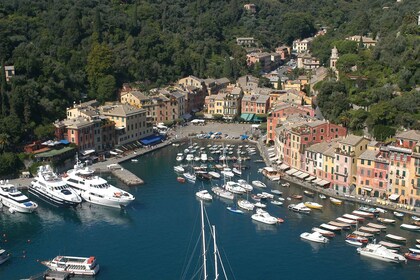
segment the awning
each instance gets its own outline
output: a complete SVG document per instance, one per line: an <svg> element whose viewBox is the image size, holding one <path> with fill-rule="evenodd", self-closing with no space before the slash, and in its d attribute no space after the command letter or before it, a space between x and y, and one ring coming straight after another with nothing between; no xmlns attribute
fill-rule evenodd
<svg viewBox="0 0 420 280"><path fill-rule="evenodd" d="M81 152L82 155L85 156L93 153L96 151L93 149L89 150L86 150Z"/></svg>
<svg viewBox="0 0 420 280"><path fill-rule="evenodd" d="M118 153L113 151L108 152L112 155L118 155Z"/></svg>
<svg viewBox="0 0 420 280"><path fill-rule="evenodd" d="M372 188L368 187L362 187L363 190L368 191L372 191Z"/></svg>
<svg viewBox="0 0 420 280"><path fill-rule="evenodd" d="M274 157L277 155L273 152L269 154L268 153L269 158Z"/></svg>
<svg viewBox="0 0 420 280"><path fill-rule="evenodd" d="M183 115L182 116L183 119L188 121L189 120L192 118L192 115L188 113L187 113Z"/></svg>
<svg viewBox="0 0 420 280"><path fill-rule="evenodd" d="M326 185L330 184L330 182L325 180L322 180L316 184L323 187Z"/></svg>
<svg viewBox="0 0 420 280"><path fill-rule="evenodd" d="M304 180L309 181L311 181L317 178L313 176L310 176Z"/></svg>
<svg viewBox="0 0 420 280"><path fill-rule="evenodd" d="M389 200L393 200L393 201L397 200L400 196L399 194L393 194L388 197Z"/></svg>
<svg viewBox="0 0 420 280"><path fill-rule="evenodd" d="M245 121L251 121L253 119L254 115L255 114L251 114L243 113L242 115L241 113L241 118Z"/></svg>
<svg viewBox="0 0 420 280"><path fill-rule="evenodd" d="M63 139L59 141L60 143L66 145L70 143L68 140Z"/></svg>
<svg viewBox="0 0 420 280"><path fill-rule="evenodd" d="M298 176L296 177L299 177L300 179L304 179L309 176L310 176L310 175L304 172L303 172Z"/></svg>
<svg viewBox="0 0 420 280"><path fill-rule="evenodd" d="M286 170L286 174L291 175L297 172L297 170L293 168L291 169L287 171Z"/></svg>
<svg viewBox="0 0 420 280"><path fill-rule="evenodd" d="M294 178L295 177L299 177L302 173L301 171L296 171L298 172L293 173Z"/></svg>
<svg viewBox="0 0 420 280"><path fill-rule="evenodd" d="M283 171L288 169L291 168L287 165L283 163L283 164L280 165L279 169Z"/></svg>
<svg viewBox="0 0 420 280"><path fill-rule="evenodd" d="M317 179L312 182L312 183L317 184L321 181L323 180L319 178L317 178Z"/></svg>
<svg viewBox="0 0 420 280"><path fill-rule="evenodd" d="M279 160L276 161L277 164L281 164L283 162Z"/></svg>
<svg viewBox="0 0 420 280"><path fill-rule="evenodd" d="M268 172L273 172L276 170L272 167L267 167L269 166L263 168L263 169Z"/></svg>
<svg viewBox="0 0 420 280"><path fill-rule="evenodd" d="M153 135L140 139L140 142L144 145L151 145L156 144L160 142L164 139L164 136L162 135Z"/></svg>
<svg viewBox="0 0 420 280"><path fill-rule="evenodd" d="M266 150L269 152L271 152L275 151L275 148L273 147Z"/></svg>
<svg viewBox="0 0 420 280"><path fill-rule="evenodd" d="M276 161L278 160L278 156L274 156L276 157L269 158L269 159L271 162Z"/></svg>

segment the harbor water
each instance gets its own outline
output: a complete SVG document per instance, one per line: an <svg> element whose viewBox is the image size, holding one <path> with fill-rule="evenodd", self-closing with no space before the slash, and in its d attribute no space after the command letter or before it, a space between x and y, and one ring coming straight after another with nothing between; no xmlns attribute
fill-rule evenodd
<svg viewBox="0 0 420 280"><path fill-rule="evenodd" d="M59 209L39 201L39 208L35 214L9 213L5 207L0 214L0 246L12 253L12 259L0 266L0 280L10 280L26 278L46 270L39 262L59 255L82 256L95 256L102 270L94 279L200 279L201 273L194 274L201 265L199 237L200 233L200 204L194 193L203 188L210 190L210 183L179 183L173 170L177 153L185 150L185 146L169 147L139 157L137 162L127 162L121 165L146 181L144 185L128 188L113 178L108 178L110 182L135 194L136 200L124 210L96 206L85 203L76 209ZM327 200L322 200L317 196L310 198L304 196L303 201L313 201L323 204L323 211L314 210L308 215L291 212L287 208L287 204L299 202L285 200L284 206L277 206L267 203L267 210L271 215L283 218L286 222L275 226L262 224L251 220L251 213L237 214L225 210L234 202L218 199L204 204L210 223L216 226L217 240L221 256L230 279L381 279L418 279L420 275L420 262L410 261L406 264L396 265L365 258L356 253L356 248L345 243L345 232L339 234L324 245L302 241L299 236L303 232L310 232L312 228L356 209L359 205L346 202L340 206L333 205ZM246 164L250 166L241 177L247 181L260 180L266 183L270 189L277 189L283 192L283 197L295 194L303 194L303 189L296 185L286 188L265 179L257 169L264 167L264 163L256 163L252 161L261 158L255 154ZM387 232L376 237L377 241L384 240L385 233L390 233L406 237L408 241L401 251L406 252L408 247L414 247L415 239L420 239L420 233L402 230L398 227L402 222L411 223L411 217L405 217L394 225L388 226ZM209 279L213 278L212 257L212 246L209 246ZM380 216L395 219L390 212ZM254 189L253 193L262 191Z"/></svg>

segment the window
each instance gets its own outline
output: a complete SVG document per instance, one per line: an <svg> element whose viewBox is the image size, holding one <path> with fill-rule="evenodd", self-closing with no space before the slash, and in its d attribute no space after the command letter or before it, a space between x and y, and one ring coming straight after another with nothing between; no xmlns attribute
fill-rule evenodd
<svg viewBox="0 0 420 280"><path fill-rule="evenodd" d="M364 164L364 159L362 159L361 162L361 164Z"/></svg>
<svg viewBox="0 0 420 280"><path fill-rule="evenodd" d="M366 180L365 184L368 186L369 186L369 180Z"/></svg>

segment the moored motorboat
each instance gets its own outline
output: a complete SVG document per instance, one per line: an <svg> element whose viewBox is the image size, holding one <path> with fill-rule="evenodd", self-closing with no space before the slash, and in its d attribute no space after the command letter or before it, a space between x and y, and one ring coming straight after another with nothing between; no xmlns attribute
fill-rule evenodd
<svg viewBox="0 0 420 280"><path fill-rule="evenodd" d="M407 249L411 252L418 254L420 254L420 249L412 248Z"/></svg>
<svg viewBox="0 0 420 280"><path fill-rule="evenodd" d="M319 210L323 208L323 206L322 205L315 202L313 202L307 201L309 202L305 202L304 205L309 208L313 209L317 209Z"/></svg>
<svg viewBox="0 0 420 280"><path fill-rule="evenodd" d="M217 172L213 171L209 171L208 173L211 177L216 179L220 179L221 175Z"/></svg>
<svg viewBox="0 0 420 280"><path fill-rule="evenodd" d="M418 253L408 252L404 254L405 258L412 260L419 261L420 261L420 254Z"/></svg>
<svg viewBox="0 0 420 280"><path fill-rule="evenodd" d="M305 206L304 203L300 203L298 204L292 204L288 205L288 209L289 209L295 212L309 214L311 211L311 209Z"/></svg>
<svg viewBox="0 0 420 280"><path fill-rule="evenodd" d="M189 182L194 183L195 183L196 179L196 175L189 172L185 172L187 173L183 173L183 175Z"/></svg>
<svg viewBox="0 0 420 280"><path fill-rule="evenodd" d="M378 243L388 248L393 249L399 249L401 246L402 245L390 242L385 241L381 241Z"/></svg>
<svg viewBox="0 0 420 280"><path fill-rule="evenodd" d="M218 196L227 199L232 200L234 199L234 195L230 192L219 187L212 187L211 190Z"/></svg>
<svg viewBox="0 0 420 280"><path fill-rule="evenodd" d="M358 229L361 231L362 231L374 234L378 234L382 231L379 229L373 228L365 226L363 226Z"/></svg>
<svg viewBox="0 0 420 280"><path fill-rule="evenodd" d="M374 234L369 233L356 230L357 231L353 231L352 233L357 235L360 236L370 238L374 236Z"/></svg>
<svg viewBox="0 0 420 280"><path fill-rule="evenodd" d="M329 225L333 225L334 226L339 227L344 230L349 230L351 227L351 225L344 223L332 221L328 222Z"/></svg>
<svg viewBox="0 0 420 280"><path fill-rule="evenodd" d="M354 210L352 213L352 214L366 218L372 218L375 216L371 213L370 213L358 210Z"/></svg>
<svg viewBox="0 0 420 280"><path fill-rule="evenodd" d="M315 232L310 233L306 232L302 233L300 236L302 239L314 242L321 243L328 243L329 240L320 233L315 231Z"/></svg>
<svg viewBox="0 0 420 280"><path fill-rule="evenodd" d="M397 220L384 218L378 217L380 218L377 218L378 221L384 224L394 224L396 221Z"/></svg>
<svg viewBox="0 0 420 280"><path fill-rule="evenodd" d="M400 225L400 228L403 229L413 231L420 231L420 226L412 225L408 224L404 224L404 223Z"/></svg>
<svg viewBox="0 0 420 280"><path fill-rule="evenodd" d="M355 240L347 239L344 241L349 244L355 246L360 247L364 244L360 242Z"/></svg>
<svg viewBox="0 0 420 280"><path fill-rule="evenodd" d="M300 200L304 197L302 195L294 194L293 195L292 193L291 198L299 200Z"/></svg>
<svg viewBox="0 0 420 280"><path fill-rule="evenodd" d="M328 237L334 237L335 235L336 234L331 231L322 229L320 228L314 227L313 226L312 231L321 233L323 236Z"/></svg>
<svg viewBox="0 0 420 280"><path fill-rule="evenodd" d="M315 193L305 190L304 193L305 196L313 198L315 194Z"/></svg>
<svg viewBox="0 0 420 280"><path fill-rule="evenodd" d="M238 200L238 202L237 203L240 208L250 211L253 211L255 207L255 205L247 200Z"/></svg>
<svg viewBox="0 0 420 280"><path fill-rule="evenodd" d="M31 213L36 210L38 206L37 203L30 201L28 197L21 192L12 184L7 181L0 181L0 205L5 205L3 206L9 207L10 212L16 211L22 213Z"/></svg>
<svg viewBox="0 0 420 280"><path fill-rule="evenodd" d="M373 228L380 229L378 230L386 231L387 227L383 225L372 223L368 223L367 226Z"/></svg>
<svg viewBox="0 0 420 280"><path fill-rule="evenodd" d="M179 165L178 166L174 166L173 168L175 172L180 173L186 172L185 171L185 170L183 166Z"/></svg>
<svg viewBox="0 0 420 280"><path fill-rule="evenodd" d="M395 211L393 212L394 216L395 216L399 218L400 218L404 217L404 213L399 212Z"/></svg>
<svg viewBox="0 0 420 280"><path fill-rule="evenodd" d="M211 201L212 199L212 195L206 190L202 190L197 192L196 191L196 196L200 199L207 201Z"/></svg>
<svg viewBox="0 0 420 280"><path fill-rule="evenodd" d="M263 183L263 182L256 180L255 180L251 182L252 185L256 187L262 188L266 188L267 187L266 184Z"/></svg>
<svg viewBox="0 0 420 280"><path fill-rule="evenodd" d="M282 195L282 192L278 190L274 189L270 191L272 192L270 193L278 195Z"/></svg>
<svg viewBox="0 0 420 280"><path fill-rule="evenodd" d="M178 176L177 179L177 181L181 183L185 183L186 181L187 180L183 177Z"/></svg>
<svg viewBox="0 0 420 280"><path fill-rule="evenodd" d="M183 161L184 159L184 157L182 153L178 153L176 157L176 160L179 161Z"/></svg>
<svg viewBox="0 0 420 280"><path fill-rule="evenodd" d="M406 262L406 258L404 256L391 252L390 250L383 246L379 244L369 244L364 248L358 248L357 251L360 255L379 260L387 262L398 263Z"/></svg>
<svg viewBox="0 0 420 280"><path fill-rule="evenodd" d="M319 198L324 199L328 198L323 194L319 194Z"/></svg>
<svg viewBox="0 0 420 280"><path fill-rule="evenodd" d="M414 216L410 217L415 221L420 221L420 217Z"/></svg>
<svg viewBox="0 0 420 280"><path fill-rule="evenodd" d="M406 238L399 236L391 234L387 234L385 237L385 238L395 241L404 243L408 240Z"/></svg>
<svg viewBox="0 0 420 280"><path fill-rule="evenodd" d="M253 187L250 183L249 185L247 181L243 179L240 179L236 182L238 182L240 186L246 190L247 192L251 192L253 189Z"/></svg>
<svg viewBox="0 0 420 280"><path fill-rule="evenodd" d="M350 240L355 241L362 243L368 243L369 239L365 237L359 235L353 234L349 234L346 236L346 240Z"/></svg>
<svg viewBox="0 0 420 280"><path fill-rule="evenodd" d="M278 223L279 222L278 218L272 216L267 212L261 209L257 209L257 211L255 215L254 213L251 217L253 220L267 224L273 225Z"/></svg>
<svg viewBox="0 0 420 280"><path fill-rule="evenodd" d="M246 191L239 183L231 181L227 181L223 186L226 190L236 194L242 194L246 193Z"/></svg>
<svg viewBox="0 0 420 280"><path fill-rule="evenodd" d="M343 218L344 217L339 217L335 219L337 220L337 221L345 223L351 225L356 225L357 223L357 221L349 219Z"/></svg>
<svg viewBox="0 0 420 280"><path fill-rule="evenodd" d="M254 204L256 206L254 207L262 208L266 208L266 205L260 202L258 202Z"/></svg>
<svg viewBox="0 0 420 280"><path fill-rule="evenodd" d="M330 201L334 204L337 205L341 205L342 204L342 200L337 199L333 197L330 197Z"/></svg>
<svg viewBox="0 0 420 280"><path fill-rule="evenodd" d="M227 209L228 211L238 214L243 214L244 212L242 210L234 208L235 207L228 206Z"/></svg>
<svg viewBox="0 0 420 280"><path fill-rule="evenodd" d="M332 231L340 231L342 230L341 227L339 227L328 224L323 223L323 224L320 225L321 228L326 229Z"/></svg>
<svg viewBox="0 0 420 280"><path fill-rule="evenodd" d="M54 271L67 272L76 275L92 276L96 275L99 271L99 266L96 262L95 257L91 257L87 258L83 257L63 256L56 256L53 260L45 261L40 262L46 266L50 269Z"/></svg>
<svg viewBox="0 0 420 280"><path fill-rule="evenodd" d="M263 193L259 193L256 195L262 199L273 199L274 197L274 195L266 192L261 192Z"/></svg>
<svg viewBox="0 0 420 280"><path fill-rule="evenodd" d="M283 205L283 203L282 202L273 200L274 201L269 202L274 205L279 206Z"/></svg>
<svg viewBox="0 0 420 280"><path fill-rule="evenodd" d="M343 217L347 219L355 220L356 221L363 222L365 219L362 217L355 215L349 214L345 214L341 217Z"/></svg>

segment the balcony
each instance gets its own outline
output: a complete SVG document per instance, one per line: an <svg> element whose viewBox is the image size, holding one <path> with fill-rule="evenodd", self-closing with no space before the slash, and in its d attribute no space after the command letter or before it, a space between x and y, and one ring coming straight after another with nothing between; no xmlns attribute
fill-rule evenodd
<svg viewBox="0 0 420 280"><path fill-rule="evenodd" d="M335 153L341 155L346 156L353 157L355 156L355 152L353 151L348 152L348 151L345 150L340 148L336 148L335 151Z"/></svg>

